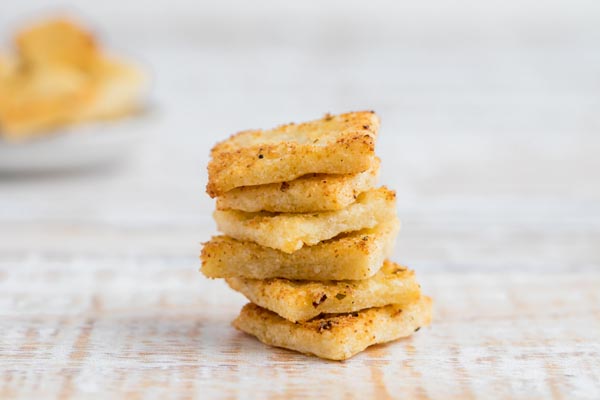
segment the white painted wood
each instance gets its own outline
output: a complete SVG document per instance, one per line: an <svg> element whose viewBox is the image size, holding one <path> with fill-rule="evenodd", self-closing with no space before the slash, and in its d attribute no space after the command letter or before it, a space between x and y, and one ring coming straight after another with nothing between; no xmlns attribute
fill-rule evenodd
<svg viewBox="0 0 600 400"><path fill-rule="evenodd" d="M420 271L419 277L425 290L435 297L435 323L409 339L371 349L344 363L323 361L280 349L269 348L235 330L229 325L244 301L219 281L199 279L195 258L108 258L84 257L45 259L29 257L1 262L0 291L1 373L0 396L38 398L101 396L148 397L228 397L257 398L285 396L455 398L480 397L527 398L565 397L596 398L600 393L600 335L600 275L594 270L540 273L517 270L483 273L473 270Z"/></svg>

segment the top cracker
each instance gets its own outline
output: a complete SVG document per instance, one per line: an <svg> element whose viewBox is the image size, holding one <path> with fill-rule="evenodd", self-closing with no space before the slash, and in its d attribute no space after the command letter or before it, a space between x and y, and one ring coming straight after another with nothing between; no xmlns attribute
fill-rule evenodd
<svg viewBox="0 0 600 400"><path fill-rule="evenodd" d="M372 111L344 113L336 116L327 115L321 119L299 124L292 123L269 130L252 130L240 132L217 144L211 151L211 160L208 166L208 179L207 192L212 198L237 187L289 181L310 173L351 174L362 172L369 169L375 158L375 143L380 122L376 114Z"/></svg>

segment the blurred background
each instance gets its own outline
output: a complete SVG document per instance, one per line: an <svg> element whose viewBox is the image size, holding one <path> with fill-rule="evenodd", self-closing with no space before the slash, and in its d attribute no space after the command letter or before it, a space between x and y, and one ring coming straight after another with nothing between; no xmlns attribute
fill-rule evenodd
<svg viewBox="0 0 600 400"><path fill-rule="evenodd" d="M373 1L282 2L265 0L210 2L162 0L149 2L105 0L96 2L6 1L0 2L0 36L3 49L10 49L13 32L30 22L66 13L91 27L106 50L139 62L151 76L152 120L140 127L139 139L122 162L90 170L40 174L0 173L0 259L13 265L43 258L58 260L80 257L159 257L196 269L199 244L216 231L210 216L215 205L204 192L209 149L216 142L237 131L317 118L327 112L373 109L383 118L377 150L383 160L382 181L397 191L402 228L395 259L422 271L445 267L473 269L576 269L600 265L600 4L596 1L427 1L417 2Z"/></svg>

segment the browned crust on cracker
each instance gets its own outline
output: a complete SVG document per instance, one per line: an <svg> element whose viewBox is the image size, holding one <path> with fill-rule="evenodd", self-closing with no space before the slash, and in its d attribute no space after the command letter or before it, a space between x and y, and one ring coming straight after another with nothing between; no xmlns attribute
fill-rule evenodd
<svg viewBox="0 0 600 400"><path fill-rule="evenodd" d="M272 312L251 303L247 304L233 323L234 327L256 337L265 344L285 348L331 360L345 360L374 344L383 343L409 336L431 322L432 301L429 297L423 296L418 300L405 306L393 305L368 309L352 313L342 314L324 315L306 322L293 323Z"/></svg>
<svg viewBox="0 0 600 400"><path fill-rule="evenodd" d="M219 231L239 240L253 241L263 246L280 250L290 254L306 245L312 246L343 233L374 227L385 221L396 218L395 192L385 187L381 187L362 193L355 202L341 210L314 213L272 213L266 212L250 213L234 210L216 210L213 215Z"/></svg>
<svg viewBox="0 0 600 400"><path fill-rule="evenodd" d="M361 111L342 114L335 116L328 115L318 120L297 124L286 124L270 130L252 130L240 132L217 144L211 151L211 160L208 166L209 180L207 186L207 192L212 198L236 187L290 181L304 175L314 173L341 174L350 174L362 172L370 168L374 158L375 143L380 122L376 114L371 111Z"/></svg>
<svg viewBox="0 0 600 400"><path fill-rule="evenodd" d="M293 213L330 211L339 210L346 207L354 202L360 194L375 187L378 180L380 165L380 160L377 158L369 170L355 174L310 174L291 181L285 182L235 188L218 196L216 204L218 210L227 210L231 209L249 212L267 211L272 212L289 212Z"/></svg>
<svg viewBox="0 0 600 400"><path fill-rule="evenodd" d="M306 281L282 279L278 278L263 280L234 277L225 279L229 286L233 289L241 293L251 302L276 313L282 317L293 322L309 320L321 314L346 313L357 311L368 308L385 306L390 304L405 305L418 299L420 295L420 287L416 280L414 272L398 264L386 260L379 272L369 279L349 281Z"/></svg>
<svg viewBox="0 0 600 400"><path fill-rule="evenodd" d="M241 241L225 236L214 237L203 246L201 254L202 266L201 273L210 278L244 277L256 279L279 278L313 280L357 280L369 278L379 270L385 258L391 255L399 228L399 222L396 217L374 228L344 234L313 246L307 246L291 254L265 247L249 241Z"/></svg>

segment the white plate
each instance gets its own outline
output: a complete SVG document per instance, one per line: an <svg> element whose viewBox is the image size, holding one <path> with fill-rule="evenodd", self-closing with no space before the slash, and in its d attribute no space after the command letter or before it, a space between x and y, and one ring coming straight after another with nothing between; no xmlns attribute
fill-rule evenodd
<svg viewBox="0 0 600 400"><path fill-rule="evenodd" d="M148 110L138 115L119 120L96 122L92 122L74 126L37 138L15 143L0 139L0 172L8 173L54 171L59 170L70 170L112 163L124 157L143 140L146 132L150 132L149 125L153 119L153 112Z"/></svg>

